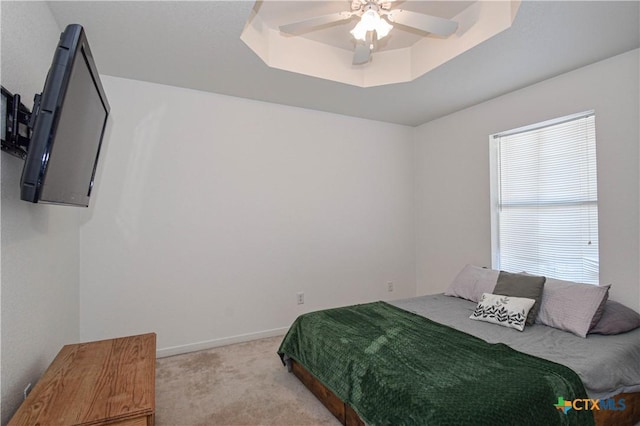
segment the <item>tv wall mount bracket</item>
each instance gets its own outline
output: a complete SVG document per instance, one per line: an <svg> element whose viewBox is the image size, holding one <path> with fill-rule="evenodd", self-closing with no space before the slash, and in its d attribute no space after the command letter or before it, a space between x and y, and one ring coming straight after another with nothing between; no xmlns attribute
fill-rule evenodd
<svg viewBox="0 0 640 426"><path fill-rule="evenodd" d="M1 142L1 150L22 159L26 159L32 132L36 117L39 111L41 95L37 93L34 98L34 112L28 109L25 105L21 103L21 98L19 94L13 94L0 85L2 98L2 109L0 130Z"/></svg>

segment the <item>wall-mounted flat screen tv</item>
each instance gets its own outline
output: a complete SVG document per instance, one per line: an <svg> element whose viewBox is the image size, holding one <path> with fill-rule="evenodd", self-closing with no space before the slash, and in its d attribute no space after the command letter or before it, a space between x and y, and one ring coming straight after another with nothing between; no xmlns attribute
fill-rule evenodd
<svg viewBox="0 0 640 426"><path fill-rule="evenodd" d="M40 98L36 97L32 114L35 114L32 132L21 180L21 199L35 203L40 202L87 207L93 187L99 155L110 109L83 27L75 24L68 26L62 34Z"/></svg>

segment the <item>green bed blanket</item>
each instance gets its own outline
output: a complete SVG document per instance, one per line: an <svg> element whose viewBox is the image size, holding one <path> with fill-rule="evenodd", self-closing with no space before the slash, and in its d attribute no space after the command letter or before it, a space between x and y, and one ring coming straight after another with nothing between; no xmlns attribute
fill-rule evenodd
<svg viewBox="0 0 640 426"><path fill-rule="evenodd" d="M480 339L383 302L377 302L309 313L298 317L286 335L278 351L284 361L288 356L300 364L358 413L363 421L371 425L594 425L591 411L568 410L567 414L555 407L560 397L567 401L588 397L581 381L575 372L564 366L518 352L502 344L490 344Z"/></svg>

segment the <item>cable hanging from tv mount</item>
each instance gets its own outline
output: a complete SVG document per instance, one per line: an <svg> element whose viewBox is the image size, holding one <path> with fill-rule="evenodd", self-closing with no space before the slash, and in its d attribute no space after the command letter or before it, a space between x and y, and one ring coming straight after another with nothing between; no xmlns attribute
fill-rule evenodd
<svg viewBox="0 0 640 426"><path fill-rule="evenodd" d="M34 98L34 113L22 103L20 94L13 94L2 86L0 86L2 94L2 119L1 150L22 159L26 159L36 116L39 110L41 95L37 93Z"/></svg>

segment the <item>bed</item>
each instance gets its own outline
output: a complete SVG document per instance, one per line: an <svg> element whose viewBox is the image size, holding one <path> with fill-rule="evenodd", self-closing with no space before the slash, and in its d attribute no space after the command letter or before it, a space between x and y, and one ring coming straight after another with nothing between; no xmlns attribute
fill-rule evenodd
<svg viewBox="0 0 640 426"><path fill-rule="evenodd" d="M296 320L283 340L278 353L291 370L327 407L344 425L379 424L520 424L633 425L640 421L640 328L617 335L589 334L587 339L544 324L530 324L521 331L469 319L478 303L458 297L436 294L387 303L379 302L325 310L303 315Z"/></svg>

